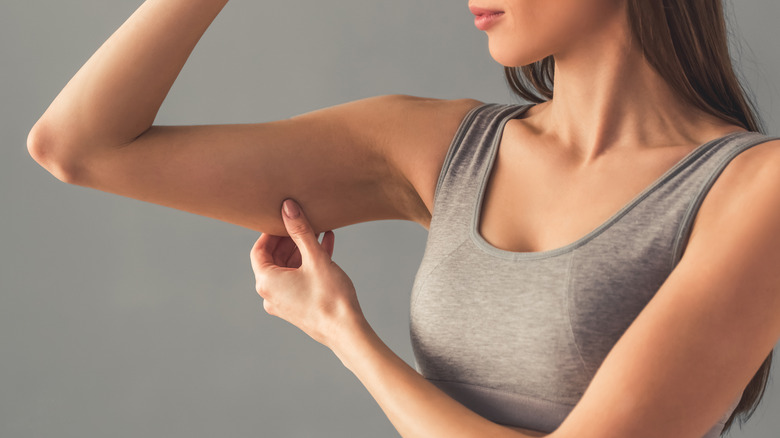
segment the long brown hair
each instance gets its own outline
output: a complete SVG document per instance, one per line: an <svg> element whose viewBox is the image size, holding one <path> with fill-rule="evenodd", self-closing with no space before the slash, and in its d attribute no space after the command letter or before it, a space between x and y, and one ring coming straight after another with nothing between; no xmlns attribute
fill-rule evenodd
<svg viewBox="0 0 780 438"><path fill-rule="evenodd" d="M651 66L657 71L678 95L697 108L721 119L751 131L765 133L754 104L741 84L733 69L728 46L728 35L721 0L627 0L627 13L632 35L638 42ZM555 60L551 55L537 62L521 67L505 67L505 77L512 91L522 98L531 102L540 103L553 98ZM770 373L774 349L769 354L755 375L746 387L739 403L725 424L722 435L726 433L738 417L740 425L745 423L755 411L763 396Z"/></svg>

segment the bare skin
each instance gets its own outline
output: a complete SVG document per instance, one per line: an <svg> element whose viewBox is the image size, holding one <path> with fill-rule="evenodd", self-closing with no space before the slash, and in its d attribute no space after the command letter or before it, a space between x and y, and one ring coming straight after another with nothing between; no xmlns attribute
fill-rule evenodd
<svg viewBox="0 0 780 438"><path fill-rule="evenodd" d="M522 0L485 3L496 9L509 9L509 20L488 30L491 53L501 61L522 65L529 63L541 53L555 53L555 98L530 109L523 118L509 121L504 129L496 162L487 187L480 222L480 235L497 248L521 252L535 252L561 247L587 234L615 213L695 147L727 133L745 130L738 126L730 125L684 104L646 62L639 48L630 44L629 31L622 2L608 1L545 3ZM566 20L579 23L580 31L561 31L544 39L532 35L550 28L576 28ZM558 22L535 21L545 16L556 17ZM555 12L569 7L572 15ZM536 11L532 18L528 11Z"/></svg>
<svg viewBox="0 0 780 438"><path fill-rule="evenodd" d="M351 282L331 260L333 233L316 245L316 233L360 222L383 219L411 220L427 228L432 217L434 188L448 147L464 114L482 102L469 99L447 101L395 95L365 99L274 122L243 125L154 127L156 113L194 46L228 0L148 0L96 53L61 92L30 133L28 147L32 156L60 180L208 216L263 232L251 253L259 290L268 312L286 319L331 349L369 389L403 437L517 437L545 435L489 423L437 390L387 349L363 318ZM556 60L555 99L531 108L524 118L508 122L502 135L497 160L488 184L479 231L491 245L511 251L543 251L567 245L597 227L699 144L742 129L706 115L677 98L629 41L623 0L499 0L473 5L505 11L501 22L487 31L491 55L503 65L524 65L553 54ZM738 156L716 183L700 208L687 251L679 266L608 357L580 403L552 437L559 438L674 436L694 438L715 420L736 397L780 337L780 292L774 267L780 264L780 206L773 192L780 179L772 169L780 165L778 142L768 142ZM303 219L288 221L279 212L284 198L296 198L305 208ZM620 406L605 417L602 406ZM737 292L754 291L749 301Z"/></svg>
<svg viewBox="0 0 780 438"><path fill-rule="evenodd" d="M276 213L284 197L293 197L307 206L315 230L322 231L369 220L406 219L428 227L437 177L455 130L467 111L482 102L470 99L449 101L402 96L381 96L328 108L278 122L243 125L165 127L152 125L155 115L194 45L227 0L159 0L146 2L85 65L67 85L30 133L28 146L34 158L61 180L211 217L264 232L285 233ZM615 193L615 180L625 179L626 160L633 160L631 188L638 193L687 149L734 128L723 125L681 105L635 51L625 47L625 24L616 8L572 6L570 19L590 23L581 34L564 33L562 37L529 40L533 27L521 33L525 46L508 39L514 29L490 30L491 52L516 54L519 62L530 62L541 53L559 56L555 100L531 109L526 118L508 123L493 186L488 190L481 231L488 241L502 248L535 249L583 235L629 199L632 190ZM550 194L519 193L516 187L548 187L561 197L555 209L529 209L545 216L521 219L496 200L532 203ZM570 205L582 188L600 190L605 200L604 205ZM590 213L588 220L545 228L551 220L565 218L573 208ZM534 27L556 29L542 19L567 5L538 13ZM518 151L520 147L547 154L538 158ZM511 184L528 175L536 184ZM527 0L506 3L526 9ZM523 235L503 232L511 227ZM583 35L591 41L582 45Z"/></svg>
<svg viewBox="0 0 780 438"><path fill-rule="evenodd" d="M451 101L392 95L359 100L270 123L212 126L152 126L153 120L191 50L228 0L150 0L144 3L74 76L29 133L28 148L34 159L63 181L208 216L259 231L280 234L286 233L277 213L284 197L294 197L307 205L315 229L322 231L371 220L401 219L427 223L438 172L456 128L467 111L481 102L469 99Z"/></svg>

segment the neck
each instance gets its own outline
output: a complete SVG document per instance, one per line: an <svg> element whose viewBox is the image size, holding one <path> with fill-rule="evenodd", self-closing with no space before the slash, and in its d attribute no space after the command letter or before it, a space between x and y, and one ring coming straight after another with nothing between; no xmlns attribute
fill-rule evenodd
<svg viewBox="0 0 780 438"><path fill-rule="evenodd" d="M616 18L612 22L565 52L555 54L554 99L534 107L535 124L541 134L548 136L569 150L581 164L587 164L614 150L667 146L695 146L708 140L718 125L723 129L724 123L689 105L676 95L663 79L647 62L638 44L633 43L627 22Z"/></svg>

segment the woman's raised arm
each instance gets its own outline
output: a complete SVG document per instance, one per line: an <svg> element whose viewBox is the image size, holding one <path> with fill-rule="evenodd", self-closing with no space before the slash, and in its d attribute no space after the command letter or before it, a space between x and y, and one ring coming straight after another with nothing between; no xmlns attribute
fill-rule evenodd
<svg viewBox="0 0 780 438"><path fill-rule="evenodd" d="M479 102L467 99L450 101L393 95L360 100L270 123L209 126L152 126L158 110L192 50L228 0L147 0L98 50L64 88L30 132L27 145L32 157L60 180L208 216L259 231L285 235L277 210L285 197L294 197L307 205L314 228L320 231L371 220L408 219L426 225L432 206L433 191L446 150L462 117Z"/></svg>

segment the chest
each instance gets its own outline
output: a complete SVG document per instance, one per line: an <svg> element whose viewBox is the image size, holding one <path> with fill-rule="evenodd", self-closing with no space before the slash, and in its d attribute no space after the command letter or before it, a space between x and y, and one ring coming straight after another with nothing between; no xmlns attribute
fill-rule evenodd
<svg viewBox="0 0 780 438"><path fill-rule="evenodd" d="M483 202L478 208L478 233L491 245L504 250L516 252L540 252L562 247L578 240L611 218L663 175L690 151L691 147L671 147L628 152L616 152L585 165L579 164L562 148L521 138L522 133L508 125L501 139L484 187Z"/></svg>

